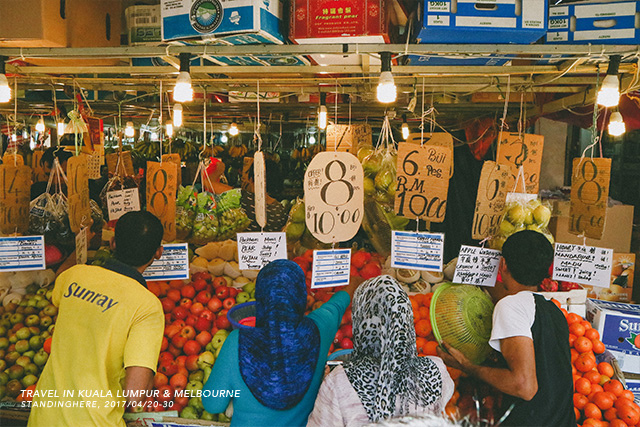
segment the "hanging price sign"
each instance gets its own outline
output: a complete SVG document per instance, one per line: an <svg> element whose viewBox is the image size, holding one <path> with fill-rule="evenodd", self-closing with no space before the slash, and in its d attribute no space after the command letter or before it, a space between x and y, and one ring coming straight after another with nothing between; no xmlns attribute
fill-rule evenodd
<svg viewBox="0 0 640 427"><path fill-rule="evenodd" d="M40 150L34 150L32 157L32 164L31 164L33 176L32 177L33 182L37 182L46 181L48 177L44 170L43 165L42 167L41 161L44 151Z"/></svg>
<svg viewBox="0 0 640 427"><path fill-rule="evenodd" d="M3 154L2 162L5 164L12 164L17 165L19 166L24 165L24 161L23 157L19 154L14 154L7 151L6 151L4 155Z"/></svg>
<svg viewBox="0 0 640 427"><path fill-rule="evenodd" d="M255 214L256 222L260 227L264 228L267 222L266 215L266 172L264 155L262 151L259 151L254 154L254 159L253 163L254 169L254 183L255 205Z"/></svg>
<svg viewBox="0 0 640 427"><path fill-rule="evenodd" d="M421 145L421 134L411 134L407 141L399 144L398 149L396 177L395 208L397 215L413 219L420 219L435 222L443 222L445 217L449 182L453 168L453 140L451 135L447 133L433 133L425 136L424 141Z"/></svg>
<svg viewBox="0 0 640 427"><path fill-rule="evenodd" d="M109 173L121 176L133 176L134 172L133 163L130 151L123 151L125 152L106 154L106 160Z"/></svg>
<svg viewBox="0 0 640 427"><path fill-rule="evenodd" d="M511 178L511 171L509 167L505 165L499 165L492 161L484 162L479 181L473 222L472 235L472 239L483 239L495 235L499 227L505 204L506 197L508 190L508 183Z"/></svg>
<svg viewBox="0 0 640 427"><path fill-rule="evenodd" d="M87 166L87 156L83 154L72 157L67 161L68 181L69 221L72 232L79 233L82 227L88 225L91 220L91 209L89 203L88 171Z"/></svg>
<svg viewBox="0 0 640 427"><path fill-rule="evenodd" d="M76 264L86 264L87 260L88 242L87 227L83 227L80 231L76 236L75 240L76 248Z"/></svg>
<svg viewBox="0 0 640 427"><path fill-rule="evenodd" d="M524 168L526 192L532 194L537 194L539 189L539 178L544 142L544 136L540 135L527 134L523 134L522 137L517 133L504 133L501 141L499 141L497 151L497 163L511 167L512 179L507 186L513 186L520 167Z"/></svg>
<svg viewBox="0 0 640 427"><path fill-rule="evenodd" d="M348 285L350 280L351 249L331 249L327 250L314 250L313 255L313 261L311 285L312 289L327 287L338 287Z"/></svg>
<svg viewBox="0 0 640 427"><path fill-rule="evenodd" d="M603 158L585 158L581 160L577 157L573 162L573 166L570 211L570 221L569 232L573 234L583 234L587 237L601 240L605 222L610 181L611 159Z"/></svg>
<svg viewBox="0 0 640 427"><path fill-rule="evenodd" d="M27 232L29 224L29 215L31 172L31 168L24 165L2 164L0 167L0 231L4 234L9 234L18 233L23 234Z"/></svg>
<svg viewBox="0 0 640 427"><path fill-rule="evenodd" d="M363 187L363 169L357 157L349 153L343 152L319 152L312 160L305 173L304 190L304 195L306 210L306 225L311 234L323 243L329 243L346 241L352 238L357 232L362 221L364 196Z"/></svg>
<svg viewBox="0 0 640 427"><path fill-rule="evenodd" d="M573 282L588 285L608 288L610 286L612 266L613 249L560 243L556 243L554 252L553 271L552 278L555 280Z"/></svg>
<svg viewBox="0 0 640 427"><path fill-rule="evenodd" d="M160 160L164 163L172 163L176 165L176 169L177 187L180 187L181 183L182 183L181 178L181 159L179 154L175 153L171 154L163 154Z"/></svg>
<svg viewBox="0 0 640 427"><path fill-rule="evenodd" d="M176 208L175 204L176 198L177 184L175 164L171 163L167 163L147 162L147 171L146 192L147 210L160 219L164 228L164 234L163 239L167 241L175 240L176 234L175 220Z"/></svg>

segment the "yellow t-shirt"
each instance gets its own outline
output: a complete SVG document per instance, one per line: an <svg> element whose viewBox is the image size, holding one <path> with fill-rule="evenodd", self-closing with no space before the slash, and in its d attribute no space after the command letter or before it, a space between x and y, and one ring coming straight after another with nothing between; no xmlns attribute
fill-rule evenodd
<svg viewBox="0 0 640 427"><path fill-rule="evenodd" d="M156 370L164 326L164 316L160 301L137 280L102 267L78 265L62 273L56 280L52 300L59 310L52 342L51 354L37 385L37 392L45 393L45 396L34 396L28 425L32 427L47 426L126 426L122 418L126 400L121 385L127 367L138 366Z"/></svg>

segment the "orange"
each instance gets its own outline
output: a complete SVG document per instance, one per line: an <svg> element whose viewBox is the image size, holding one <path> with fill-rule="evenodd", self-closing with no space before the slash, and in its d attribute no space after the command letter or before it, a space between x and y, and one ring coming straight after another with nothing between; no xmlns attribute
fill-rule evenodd
<svg viewBox="0 0 640 427"><path fill-rule="evenodd" d="M618 397L625 398L632 402L633 402L635 398L633 394L630 390L626 390L625 388Z"/></svg>
<svg viewBox="0 0 640 427"><path fill-rule="evenodd" d="M614 402L613 400L608 393L604 392L599 392L594 395L593 402L594 403L602 410L606 410L612 407L613 407Z"/></svg>
<svg viewBox="0 0 640 427"><path fill-rule="evenodd" d="M569 330L571 334L575 335L576 337L580 337L584 335L586 330L585 330L584 326L580 323L574 323L569 326Z"/></svg>
<svg viewBox="0 0 640 427"><path fill-rule="evenodd" d="M574 407L574 413L576 420L579 420L581 416L580 410L578 408Z"/></svg>
<svg viewBox="0 0 640 427"><path fill-rule="evenodd" d="M569 336L569 343L570 347L573 347L573 345L578 336L575 335L570 333Z"/></svg>
<svg viewBox="0 0 640 427"><path fill-rule="evenodd" d="M586 378L580 378L575 381L574 387L576 392L585 396L589 395L591 392L592 384L590 380Z"/></svg>
<svg viewBox="0 0 640 427"><path fill-rule="evenodd" d="M637 337L640 335L637 335L634 340L634 345L636 348L640 348L640 338Z"/></svg>
<svg viewBox="0 0 640 427"><path fill-rule="evenodd" d="M437 352L436 350L439 344L435 341L428 341L423 349L424 353L427 355L433 356L437 356Z"/></svg>
<svg viewBox="0 0 640 427"><path fill-rule="evenodd" d="M420 306L418 310L422 319L430 319L429 307Z"/></svg>
<svg viewBox="0 0 640 427"><path fill-rule="evenodd" d="M573 401L574 407L581 410L589 402L588 398L583 394L579 393L574 393L573 397Z"/></svg>
<svg viewBox="0 0 640 427"><path fill-rule="evenodd" d="M637 405L635 406L627 405L617 409L617 413L619 418L623 421L629 426L633 426L637 424L640 420L640 410L637 409Z"/></svg>
<svg viewBox="0 0 640 427"><path fill-rule="evenodd" d="M586 330L584 336L589 339L593 341L594 340L599 340L600 338L599 332L595 329L591 328Z"/></svg>
<svg viewBox="0 0 640 427"><path fill-rule="evenodd" d="M623 420L619 419L612 419L609 424L609 427L627 427L627 425Z"/></svg>
<svg viewBox="0 0 640 427"><path fill-rule="evenodd" d="M567 316L567 321L569 325L580 322L583 320L582 317L575 313L569 313Z"/></svg>
<svg viewBox="0 0 640 427"><path fill-rule="evenodd" d="M419 306L419 303L414 299L410 299L410 304L411 302L412 309L414 312L418 310Z"/></svg>
<svg viewBox="0 0 640 427"><path fill-rule="evenodd" d="M571 363L573 364L578 357L580 353L578 353L578 351L573 348L571 348Z"/></svg>
<svg viewBox="0 0 640 427"><path fill-rule="evenodd" d="M432 329L429 321L425 319L421 319L415 324L416 334L421 337L425 337L429 335L430 334Z"/></svg>
<svg viewBox="0 0 640 427"><path fill-rule="evenodd" d="M567 310L563 308L560 309L563 314L566 320L567 318L568 320L568 316L569 314Z"/></svg>
<svg viewBox="0 0 640 427"><path fill-rule="evenodd" d="M616 408L612 407L612 408L607 409L604 414L604 418L608 421L611 421L617 418L617 412Z"/></svg>
<svg viewBox="0 0 640 427"><path fill-rule="evenodd" d="M614 373L614 369L613 368L609 363L605 362L602 362L597 365L597 368L600 373L600 374L605 375L609 377L613 377Z"/></svg>
<svg viewBox="0 0 640 427"><path fill-rule="evenodd" d="M602 418L602 413L600 409L596 404L592 403L587 403L585 406L583 411L586 418L593 418L597 420L601 420Z"/></svg>
<svg viewBox="0 0 640 427"><path fill-rule="evenodd" d="M588 380L593 384L599 384L601 376L601 374L596 370L592 370L583 374L583 378Z"/></svg>
<svg viewBox="0 0 640 427"><path fill-rule="evenodd" d="M606 351L604 344L599 340L592 340L593 353L598 354L604 353L605 349Z"/></svg>
<svg viewBox="0 0 640 427"><path fill-rule="evenodd" d="M586 330L592 329L591 323L585 320L582 320L580 323L585 329Z"/></svg>
<svg viewBox="0 0 640 427"><path fill-rule="evenodd" d="M580 353L584 353L591 352L593 347L592 341L583 336L579 336L574 342L573 347Z"/></svg>
<svg viewBox="0 0 640 427"><path fill-rule="evenodd" d="M458 408L453 404L447 404L445 407L445 412L448 417L452 420L456 420L458 417Z"/></svg>
<svg viewBox="0 0 640 427"><path fill-rule="evenodd" d="M417 337L416 340L417 351L420 353L423 353L424 351L425 345L426 345L428 341L425 338L421 337Z"/></svg>
<svg viewBox="0 0 640 427"><path fill-rule="evenodd" d="M587 372L595 368L596 365L595 360L589 357L589 353L583 353L576 359L575 364L577 370L581 372Z"/></svg>
<svg viewBox="0 0 640 427"><path fill-rule="evenodd" d="M561 308L561 303L557 300L552 298L551 301L552 302L559 308Z"/></svg>
<svg viewBox="0 0 640 427"><path fill-rule="evenodd" d="M431 292L426 294L425 294L424 298L423 305L429 307L433 296L433 292Z"/></svg>
<svg viewBox="0 0 640 427"><path fill-rule="evenodd" d="M425 294L416 294L414 297L415 301L417 302L419 306L424 305Z"/></svg>
<svg viewBox="0 0 640 427"><path fill-rule="evenodd" d="M419 311L416 309L417 310L413 310L414 322L415 323L417 323L421 318Z"/></svg>

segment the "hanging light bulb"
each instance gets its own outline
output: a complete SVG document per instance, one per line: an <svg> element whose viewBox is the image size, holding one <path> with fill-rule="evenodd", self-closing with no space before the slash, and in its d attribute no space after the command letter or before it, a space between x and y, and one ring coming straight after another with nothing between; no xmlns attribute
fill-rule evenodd
<svg viewBox="0 0 640 427"><path fill-rule="evenodd" d="M173 109L173 126L177 128L181 126L183 122L183 108L181 104L177 103L175 103Z"/></svg>
<svg viewBox="0 0 640 427"><path fill-rule="evenodd" d="M619 85L618 70L621 58L620 55L611 55L606 75L599 90L597 97L597 103L602 106L607 107L613 107L618 105L620 96Z"/></svg>
<svg viewBox="0 0 640 427"><path fill-rule="evenodd" d="M311 135L308 140L310 145L314 145L316 143L316 139L314 135Z"/></svg>
<svg viewBox="0 0 640 427"><path fill-rule="evenodd" d="M609 123L608 127L608 131L609 135L614 136L620 136L625 133L626 129L625 123L622 116L620 112L617 111L611 114Z"/></svg>
<svg viewBox="0 0 640 427"><path fill-rule="evenodd" d="M189 73L190 65L190 53L180 53L180 71L174 88L173 97L174 101L179 102L189 102L193 100L193 90L191 82L191 77Z"/></svg>
<svg viewBox="0 0 640 427"><path fill-rule="evenodd" d="M0 55L0 103L5 103L11 101L11 89L8 83L5 72L5 57Z"/></svg>
<svg viewBox="0 0 640 427"><path fill-rule="evenodd" d="M60 136L64 135L66 126L64 122L65 121L59 121L57 124L57 132L58 136Z"/></svg>
<svg viewBox="0 0 640 427"><path fill-rule="evenodd" d="M174 127L172 123L167 123L166 126L166 134L168 137L172 137L173 135L173 133Z"/></svg>
<svg viewBox="0 0 640 427"><path fill-rule="evenodd" d="M150 133L150 139L153 141L158 141L158 133L154 131Z"/></svg>
<svg viewBox="0 0 640 427"><path fill-rule="evenodd" d="M236 136L239 134L239 130L237 125L235 121L230 125L228 132L231 136Z"/></svg>
<svg viewBox="0 0 640 427"><path fill-rule="evenodd" d="M327 125L328 114L326 106L326 93L320 93L320 105L318 111L318 128L322 130L326 129Z"/></svg>
<svg viewBox="0 0 640 427"><path fill-rule="evenodd" d="M393 103L396 99L396 88L391 70L391 52L381 52L381 72L377 89L377 100L382 103Z"/></svg>
<svg viewBox="0 0 640 427"><path fill-rule="evenodd" d="M220 138L221 143L227 143L228 139L227 135L223 133Z"/></svg>
<svg viewBox="0 0 640 427"><path fill-rule="evenodd" d="M38 121L35 127L36 131L43 133L45 130L45 125L42 115L41 117Z"/></svg>
<svg viewBox="0 0 640 427"><path fill-rule="evenodd" d="M409 137L410 131L407 121L406 114L403 114L402 119L403 117L403 122L401 127L402 135L402 136L405 141Z"/></svg>
<svg viewBox="0 0 640 427"><path fill-rule="evenodd" d="M133 122L130 121L126 123L126 126L124 132L125 137L129 138L133 138L135 134L135 130L133 126Z"/></svg>

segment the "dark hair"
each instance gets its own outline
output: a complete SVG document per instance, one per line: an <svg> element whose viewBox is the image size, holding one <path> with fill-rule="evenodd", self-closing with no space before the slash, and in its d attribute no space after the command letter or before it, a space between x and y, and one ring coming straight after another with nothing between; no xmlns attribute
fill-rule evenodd
<svg viewBox="0 0 640 427"><path fill-rule="evenodd" d="M508 237L503 246L502 250L502 254L511 275L517 282L525 286L537 286L548 276L550 267L553 261L554 254L554 250L548 239L542 234L538 232L530 230L523 230Z"/></svg>
<svg viewBox="0 0 640 427"><path fill-rule="evenodd" d="M133 211L125 214L117 221L115 229L115 258L124 263L134 267L140 267L152 260L155 253L161 244L164 230L162 224L158 218L152 214L146 211Z"/></svg>
<svg viewBox="0 0 640 427"><path fill-rule="evenodd" d="M63 163L74 155L70 152L65 150L61 147L52 147L46 150L43 154L40 161L41 166L46 164L48 168L53 168L54 158L58 158L59 163Z"/></svg>

